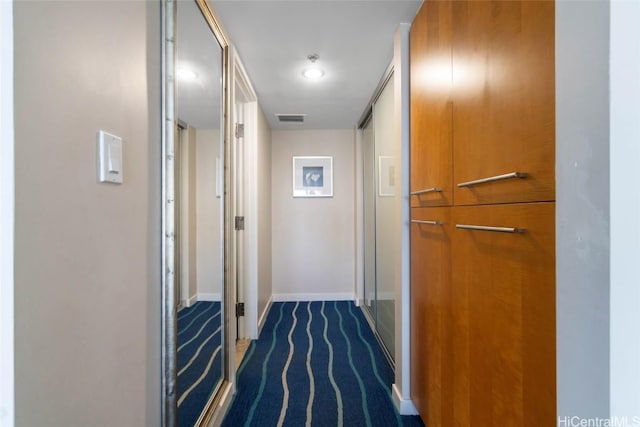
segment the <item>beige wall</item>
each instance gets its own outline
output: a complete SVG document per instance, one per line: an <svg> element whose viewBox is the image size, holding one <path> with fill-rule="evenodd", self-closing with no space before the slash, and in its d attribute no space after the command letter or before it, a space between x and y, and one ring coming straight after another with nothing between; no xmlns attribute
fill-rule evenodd
<svg viewBox="0 0 640 427"><path fill-rule="evenodd" d="M196 174L196 134L194 128L189 127L181 131L180 146L180 212L179 226L180 230L179 234L180 244L180 283L181 289L180 302L185 306L189 306L191 302L189 297L197 295L197 243Z"/></svg>
<svg viewBox="0 0 640 427"><path fill-rule="evenodd" d="M220 157L220 130L196 129L196 172L197 182L196 186L197 226L197 293L200 299L220 300L222 286L222 266L221 257L222 245L221 220L221 198L216 197L216 157Z"/></svg>
<svg viewBox="0 0 640 427"><path fill-rule="evenodd" d="M160 426L160 128L160 7L158 2L14 2L15 48L15 161L16 175L15 274L15 367L16 427L49 426ZM124 185L98 184L96 178L96 133L100 128L124 138Z"/></svg>
<svg viewBox="0 0 640 427"><path fill-rule="evenodd" d="M272 147L271 128L262 110L258 105L258 142L257 146L258 210L258 319L262 315L272 295L272 231L271 198L272 188L271 183L272 163Z"/></svg>
<svg viewBox="0 0 640 427"><path fill-rule="evenodd" d="M310 296L316 299L353 298L355 266L354 159L354 132L350 130L317 130L313 131L272 131L272 220L273 288L274 300ZM334 198L292 198L292 156L316 156L333 156Z"/></svg>

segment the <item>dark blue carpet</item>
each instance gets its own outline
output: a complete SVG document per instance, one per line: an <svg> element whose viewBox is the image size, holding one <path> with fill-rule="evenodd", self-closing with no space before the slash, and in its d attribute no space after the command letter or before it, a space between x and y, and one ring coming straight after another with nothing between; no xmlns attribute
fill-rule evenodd
<svg viewBox="0 0 640 427"><path fill-rule="evenodd" d="M201 301L188 308L181 310L178 315L178 344L177 361L178 371L177 386L178 408L178 427L190 427L194 426L215 387L220 380L222 371L221 338L221 307L220 302L209 302Z"/></svg>
<svg viewBox="0 0 640 427"><path fill-rule="evenodd" d="M227 427L248 426L399 426L423 426L419 417L399 416L391 400L390 386L393 380L393 373L360 309L350 301L328 302L273 303L260 338L251 344L237 374L237 392L222 425Z"/></svg>

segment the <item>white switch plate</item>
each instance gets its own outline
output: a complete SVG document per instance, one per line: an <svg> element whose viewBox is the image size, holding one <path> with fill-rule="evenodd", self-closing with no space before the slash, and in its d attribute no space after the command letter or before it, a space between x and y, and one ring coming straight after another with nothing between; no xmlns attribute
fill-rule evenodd
<svg viewBox="0 0 640 427"><path fill-rule="evenodd" d="M123 183L123 145L122 138L108 133L101 130L97 134L97 159L98 181L103 182L119 184Z"/></svg>

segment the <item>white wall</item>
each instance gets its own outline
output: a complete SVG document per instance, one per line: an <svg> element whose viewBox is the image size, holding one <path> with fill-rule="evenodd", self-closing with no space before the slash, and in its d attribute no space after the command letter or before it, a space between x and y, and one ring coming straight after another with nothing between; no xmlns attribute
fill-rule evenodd
<svg viewBox="0 0 640 427"><path fill-rule="evenodd" d="M268 122L262 110L258 104L258 115L257 120L258 126L257 165L258 190L257 195L258 219L258 316L262 316L266 309L272 294L272 214L272 187L271 183L272 165L272 153L271 130Z"/></svg>
<svg viewBox="0 0 640 427"><path fill-rule="evenodd" d="M221 198L216 197L217 174L216 167L216 157L220 157L220 130L196 129L196 181L197 251L197 295L199 299L214 300L219 301L223 284L222 261Z"/></svg>
<svg viewBox="0 0 640 427"><path fill-rule="evenodd" d="M635 422L640 419L640 328L640 270L637 263L640 258L640 180L637 169L640 162L640 26L640 1L612 1L611 5L610 24L611 31L610 74L610 155L611 189L610 200L611 234L610 345L610 410L613 417L636 417Z"/></svg>
<svg viewBox="0 0 640 427"><path fill-rule="evenodd" d="M13 13L12 2L0 2L0 379L0 427L10 427L14 425L14 301L13 288L14 282L13 269L14 261L13 253L14 241L14 160L13 107Z"/></svg>
<svg viewBox="0 0 640 427"><path fill-rule="evenodd" d="M160 154L160 4L151 2L29 2L14 2L15 102L15 326L15 380L16 426L160 426ZM120 185L96 183L96 133L100 128L124 138L124 183Z"/></svg>
<svg viewBox="0 0 640 427"><path fill-rule="evenodd" d="M273 293L274 300L309 299L354 299L355 258L354 173L354 134L352 130L310 130L306 131L272 131L272 219ZM292 156L322 156L333 156L334 198L292 198Z"/></svg>
<svg viewBox="0 0 640 427"><path fill-rule="evenodd" d="M395 381L392 387L394 401L400 413L404 415L416 415L417 411L410 398L411 381L410 360L410 237L410 205L409 201L410 183L409 175L410 157L410 134L409 63L409 36L410 24L402 23L398 27L394 35L394 59L395 116L396 136L399 141L396 145L395 156L399 166L396 171L396 180L400 197L396 199L396 217L400 220L396 221L396 244L395 259L396 267L395 282L396 304L395 335Z"/></svg>
<svg viewBox="0 0 640 427"><path fill-rule="evenodd" d="M557 416L604 417L609 415L609 147L609 1L558 1L556 5L556 181L557 203L556 226L557 284Z"/></svg>

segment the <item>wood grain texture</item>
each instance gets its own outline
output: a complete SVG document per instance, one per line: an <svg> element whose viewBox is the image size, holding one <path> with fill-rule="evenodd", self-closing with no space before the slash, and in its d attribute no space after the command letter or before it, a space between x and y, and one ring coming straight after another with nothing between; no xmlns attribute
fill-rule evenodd
<svg viewBox="0 0 640 427"><path fill-rule="evenodd" d="M537 1L453 1L453 124L454 200L456 205L461 205L555 200L555 85L554 2ZM509 173L517 171L530 174L526 179L516 179L464 188L457 188L458 183Z"/></svg>
<svg viewBox="0 0 640 427"><path fill-rule="evenodd" d="M553 1L425 1L411 28L411 192L438 186L445 191L411 199L412 219L443 220L444 226L412 225L411 262L411 344L412 399L427 426L483 427L500 426L532 427L556 425L555 308L555 56ZM527 179L514 179L460 188L455 184L513 172L527 172ZM514 234L455 229L454 223L501 227L523 227L527 232Z"/></svg>
<svg viewBox="0 0 640 427"><path fill-rule="evenodd" d="M451 288L451 239L453 231L451 220L451 208L412 208L412 218L417 220L438 221L441 225L412 224L411 231L411 320L412 324L411 369L412 374L411 389L412 399L426 425L448 427L453 417L453 378Z"/></svg>
<svg viewBox="0 0 640 427"><path fill-rule="evenodd" d="M453 207L452 217L454 224L467 224L504 227L521 227L527 229L524 234L515 234L454 229L452 251L454 386L455 426L511 426L534 427L556 425L555 338L555 202L483 206Z"/></svg>
<svg viewBox="0 0 640 427"><path fill-rule="evenodd" d="M452 115L451 92L451 44L452 32L451 1L426 1L422 6L410 30L410 42L411 156L411 170L410 187L412 192L430 188L441 188L443 192L434 192L411 197L411 206L447 206L453 204L452 191Z"/></svg>

